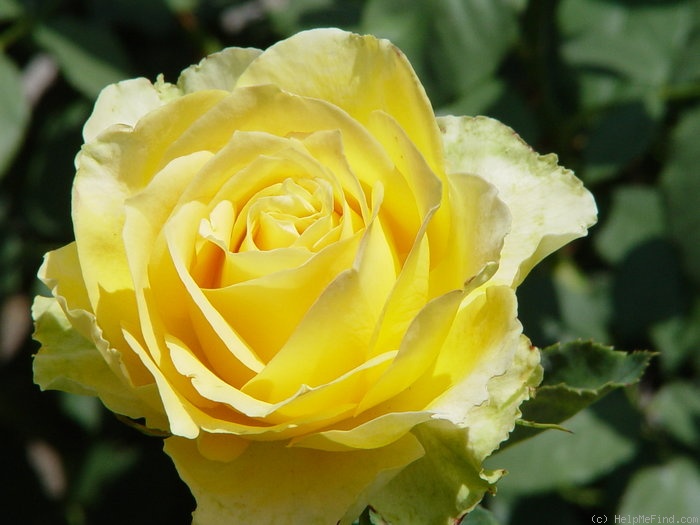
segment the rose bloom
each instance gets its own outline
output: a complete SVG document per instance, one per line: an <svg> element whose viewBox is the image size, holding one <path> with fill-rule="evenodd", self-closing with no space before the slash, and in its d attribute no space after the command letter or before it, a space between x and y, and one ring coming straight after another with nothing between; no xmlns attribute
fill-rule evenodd
<svg viewBox="0 0 700 525"><path fill-rule="evenodd" d="M84 129L84 145L77 157L72 203L75 242L47 254L39 274L53 294L35 300L36 337L42 346L34 361L35 380L41 387L96 396L111 410L167 434L165 449L196 498L195 524L350 524L368 504L392 524L449 524L475 506L503 473L483 469L482 462L508 435L520 415L519 407L540 381L539 353L522 333L514 290L537 262L572 239L585 235L596 216L595 201L571 172L558 166L556 156L538 156L510 129L489 118L435 117L424 90L404 55L388 41L329 28L302 32L265 50L228 48L185 70L175 84L138 78L104 88Z"/></svg>

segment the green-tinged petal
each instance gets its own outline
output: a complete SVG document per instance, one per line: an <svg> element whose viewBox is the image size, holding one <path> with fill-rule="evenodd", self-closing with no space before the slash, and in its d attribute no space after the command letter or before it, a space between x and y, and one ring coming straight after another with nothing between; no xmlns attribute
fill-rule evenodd
<svg viewBox="0 0 700 525"><path fill-rule="evenodd" d="M410 466L371 502L382 517L392 523L448 524L478 503L498 477L498 472L491 477L482 471L481 463L508 435L520 415L519 407L540 381L539 354L520 333L520 327L515 318L515 303L512 289L504 286L490 288L465 302L455 317L450 330L430 371L412 386L410 393L401 395L386 404L412 401L416 403L438 390L443 382L454 385L427 407L441 420L419 425L412 431L421 441L426 450L426 456Z"/></svg>
<svg viewBox="0 0 700 525"><path fill-rule="evenodd" d="M490 378L487 385L488 401L478 406L472 406L461 419L460 426L469 429L469 449L476 459L482 460L494 451L508 436L513 429L516 421L521 416L520 405L530 398L542 379L539 350L524 336L520 336L520 341L509 368L504 374Z"/></svg>
<svg viewBox="0 0 700 525"><path fill-rule="evenodd" d="M519 346L522 327L516 318L517 308L515 293L509 286L493 286L486 289L484 294L476 292L464 301L430 373L416 385L417 393L424 389L438 392L429 407L441 417L463 426L464 411L488 401L487 385L492 378L501 376L509 371L513 365L515 354ZM449 385L448 389L436 390L445 382Z"/></svg>
<svg viewBox="0 0 700 525"><path fill-rule="evenodd" d="M383 489L370 498L370 504L386 522L398 524L451 525L480 502L486 492L493 490L493 484L500 476L501 472L484 472L481 465L470 453L469 446L470 432L444 420L423 423L412 431L426 451L424 457L412 463L391 480Z"/></svg>
<svg viewBox="0 0 700 525"><path fill-rule="evenodd" d="M45 254L43 263L38 272L38 276L47 286L58 300L65 302L64 308L71 319L74 327L87 339L91 339L95 324L94 317L85 286L78 257L76 244L74 242Z"/></svg>
<svg viewBox="0 0 700 525"><path fill-rule="evenodd" d="M424 155L432 169L440 170L442 166L442 150L434 115L424 90L408 61L401 51L386 40L380 40L372 36L362 36L335 29L318 29L299 33L267 49L241 76L238 85L272 84L292 93L324 100L340 107L364 125L374 110L384 110L395 118Z"/></svg>
<svg viewBox="0 0 700 525"><path fill-rule="evenodd" d="M217 89L229 91L233 90L241 74L255 58L259 57L261 50L253 48L228 48L203 58L200 63L189 67L182 72L177 82L177 86L185 93L189 93L202 90Z"/></svg>
<svg viewBox="0 0 700 525"><path fill-rule="evenodd" d="M104 336L103 326L98 325L88 296L78 255L76 243L74 242L46 254L38 273L39 278L47 285L70 321L71 325L88 341L92 341L113 373L124 380L127 384L145 386L152 382L149 372L126 346L115 348L114 341L108 341ZM159 407L159 401L151 404Z"/></svg>
<svg viewBox="0 0 700 525"><path fill-rule="evenodd" d="M32 307L32 314L35 321L35 329L34 338L43 345L34 358L33 364L34 380L43 390L49 389L60 390L76 394L98 396L111 411L133 418L146 418L149 428L167 428L167 423L153 400L157 393L153 386L133 388L126 381L115 374L93 343L84 337L73 327L60 306L57 299L37 296Z"/></svg>
<svg viewBox="0 0 700 525"><path fill-rule="evenodd" d="M188 484L198 502L193 517L193 525L217 525L222 523L268 525L326 525L340 523L349 525L360 513L367 503L370 494L380 489L403 467L421 457L423 449L416 439L409 434L389 446L377 449L342 452L331 452L295 447L290 448L281 443L251 443L240 455L230 462L211 461L203 457L194 441L178 438L166 439L165 450L172 458L182 479Z"/></svg>
<svg viewBox="0 0 700 525"><path fill-rule="evenodd" d="M86 122L83 129L83 137L86 143L93 141L101 132L116 124L126 125L133 128L140 119L149 112L161 106L166 103L161 94L151 82L144 78L136 78L109 85L102 90L97 99L92 113Z"/></svg>
<svg viewBox="0 0 700 525"><path fill-rule="evenodd" d="M506 205L512 214L512 225L503 247L499 269L494 278L494 282L517 285L522 281L535 264L554 251L572 240L586 235L587 229L595 223L597 211L593 197L571 171L558 166L556 155L540 156L521 140L513 130L495 120L484 117L461 117L448 116L438 118L444 145L448 173L465 173L479 176L498 188L498 196Z"/></svg>

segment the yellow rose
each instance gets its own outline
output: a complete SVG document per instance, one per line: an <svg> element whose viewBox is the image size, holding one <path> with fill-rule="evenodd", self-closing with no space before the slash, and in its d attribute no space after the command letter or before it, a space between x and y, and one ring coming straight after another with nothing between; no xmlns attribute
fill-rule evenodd
<svg viewBox="0 0 700 525"><path fill-rule="evenodd" d="M36 337L43 345L35 360L35 381L42 387L98 396L109 409L169 433L164 447L197 499L194 523L317 524L351 523L367 504L393 524L443 524L473 508L501 474L481 469L482 461L506 439L520 413L518 407L540 380L539 353L521 333L514 290L537 261L587 231L597 213L591 196L571 172L559 167L554 156L539 157L507 127L487 118L435 117L420 83L404 55L387 41L328 28L300 33L265 50L228 48L183 71L176 84L135 79L106 87L84 129L85 144L77 157L73 197L74 242L47 255L39 274L54 295L35 301Z"/></svg>

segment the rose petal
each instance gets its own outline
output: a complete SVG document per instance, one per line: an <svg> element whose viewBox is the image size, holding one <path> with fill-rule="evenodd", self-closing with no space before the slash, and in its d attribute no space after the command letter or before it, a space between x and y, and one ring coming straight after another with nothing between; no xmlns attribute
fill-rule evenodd
<svg viewBox="0 0 700 525"><path fill-rule="evenodd" d="M164 419L156 390L152 385L138 388L130 386L127 379L117 373L107 364L102 353L98 350L93 342L87 339L74 328L56 299L37 296L32 307L32 314L36 324L34 338L43 345L34 357L33 364L34 381L44 390L51 389L99 397L106 407L115 412L133 418L145 418L150 428L167 429L167 423Z"/></svg>
<svg viewBox="0 0 700 525"><path fill-rule="evenodd" d="M362 449L372 449L384 447L398 440L418 424L432 419L433 415L430 411L421 411L419 412L399 412L380 415L347 430L339 429L329 430L303 436L293 439L290 445L329 451L342 451ZM340 426L347 427L353 424L355 420L351 419L340 423Z"/></svg>
<svg viewBox="0 0 700 525"><path fill-rule="evenodd" d="M352 398L357 388L380 374L395 353L379 356L344 374L330 383L311 388L306 385L301 385L288 397L275 404L259 400L220 379L198 360L194 353L172 337L168 337L166 343L173 363L178 372L189 381L199 394L208 400L223 404L235 410L239 414L227 413L229 421L241 425L237 428L233 429L224 424L216 430L223 431L243 430L243 433L264 433L268 427L270 432L277 432L282 428L293 427L299 429L295 434L309 432L308 423L312 423L314 428L334 422L339 414L338 410L341 406L345 417L353 409ZM330 420L323 421L324 414ZM216 415L206 407L209 414ZM238 414L251 418L241 418Z"/></svg>
<svg viewBox="0 0 700 525"><path fill-rule="evenodd" d="M505 286L490 286L483 291L470 294L463 299L432 365L410 388L393 399L392 403L407 407L422 408L428 407L442 417L459 421L459 415L469 407L480 404L487 399L486 383L492 377L503 374L510 366L522 328L516 317L516 302L514 290ZM487 367L480 382L473 374L481 362ZM446 398L455 399L455 403L447 403ZM467 394L465 385L472 387ZM457 413L450 412L447 408L454 409Z"/></svg>
<svg viewBox="0 0 700 525"><path fill-rule="evenodd" d="M415 318L428 301L429 285L430 257L429 247L427 238L423 235L419 241L415 242L413 247L402 267L391 292L384 306L380 319L376 325L370 348L369 355L393 349L399 348L402 338ZM422 229L423 233L427 224Z"/></svg>
<svg viewBox="0 0 700 525"><path fill-rule="evenodd" d="M158 352L160 359L159 363L154 362L150 352L153 348L147 350L142 342L135 335L124 328L122 337L136 355L150 372L157 388L158 394L162 402L163 408L169 424L168 429L172 434L189 438L195 438L200 433L200 428L193 416L197 414L191 410L192 404L186 396L195 397L192 389L181 376L176 373L167 353L160 347Z"/></svg>
<svg viewBox="0 0 700 525"><path fill-rule="evenodd" d="M109 85L102 90L97 99L92 113L83 127L83 138L86 143L93 141L100 133L116 124L120 124L133 128L142 117L149 112L165 104L166 102L154 85L148 80L144 78L136 78Z"/></svg>
<svg viewBox="0 0 700 525"><path fill-rule="evenodd" d="M235 87L239 77L252 61L260 55L263 51L253 48L235 48L231 47L210 55L201 60L198 64L189 67L182 72L178 78L177 85L184 93L189 93L202 90L216 89L230 91Z"/></svg>
<svg viewBox="0 0 700 525"><path fill-rule="evenodd" d="M530 397L532 390L540 381L539 352L529 344L527 338L521 336L515 355L511 353L509 369L504 374L487 379L488 397L486 402L475 407L471 398L467 403L470 407L463 415L459 424L443 420L421 424L413 431L426 451L426 456L410 465L397 476L370 502L383 518L394 523L446 523L459 518L475 506L503 473L502 471L483 471L480 466L487 455L493 452L512 430L516 419L520 416L519 405ZM478 377L493 372L491 360L485 359L473 376ZM453 409L464 410L464 406L458 408L457 404L466 400L451 398Z"/></svg>
<svg viewBox="0 0 700 525"><path fill-rule="evenodd" d="M174 158L201 150L218 151L231 140L235 132L262 132L282 137L302 137L320 130L341 130L346 157L353 163L353 170L360 176L367 171L371 174L391 171L391 163L380 146L357 121L337 107L326 101L294 95L280 90L276 85L257 85L237 89L232 93L217 91L197 92L182 98L207 95L216 96L222 93L227 96L219 99L218 104L210 108L184 133L178 134L176 140L172 140L164 158L166 162Z"/></svg>
<svg viewBox="0 0 700 525"><path fill-rule="evenodd" d="M493 278L494 282L516 285L520 284L532 267L549 254L574 239L586 235L587 228L596 222L596 206L592 196L572 172L557 165L557 159L555 155L539 156L509 128L495 120L484 117L460 117L448 116L437 118L442 131L448 172L473 174L483 178L495 186L512 215L512 225L503 247L499 269Z"/></svg>
<svg viewBox="0 0 700 525"><path fill-rule="evenodd" d="M422 455L423 449L414 437L408 435L384 448L346 452L328 452L302 448L290 448L278 443L252 443L232 462L219 462L205 459L192 441L175 438L166 439L165 450L172 458L182 479L189 485L197 501L197 507L192 522L197 525L211 525L223 523L253 523L261 525L336 524L350 525L366 504L369 495L383 486L402 468Z"/></svg>
<svg viewBox="0 0 700 525"><path fill-rule="evenodd" d="M341 108L364 125L374 110L381 109L393 116L424 155L431 168L440 171L442 167L442 147L430 103L421 84L403 53L388 41L349 33L336 29L319 29L299 33L270 47L248 67L239 79L238 86L272 84L292 93L324 100Z"/></svg>
<svg viewBox="0 0 700 525"><path fill-rule="evenodd" d="M448 199L444 207L437 213L444 213L448 221L443 225L444 232L449 234L449 242L440 256L434 256L430 278L430 287L431 297L456 289L463 288L490 265L498 265L505 237L510 229L511 219L509 209L500 199L497 189L480 177L460 173L447 175Z"/></svg>
<svg viewBox="0 0 700 525"><path fill-rule="evenodd" d="M370 504L383 519L390 523L440 524L455 523L469 510L479 503L487 491L493 491L492 485L502 473L486 473L481 470L479 461L469 454L469 432L446 421L432 421L418 426L413 432L425 450L425 455L405 468L381 490L369 499Z"/></svg>
<svg viewBox="0 0 700 525"><path fill-rule="evenodd" d="M303 383L312 387L327 383L358 366L367 359L367 349L379 315L395 279L393 259L378 219L372 223L360 246L356 268L341 273L324 291L305 315L290 338L263 370L245 386L244 390L252 395L274 401L287 397Z"/></svg>
<svg viewBox="0 0 700 525"><path fill-rule="evenodd" d="M470 386L457 388L454 396L450 393L438 400L430 408L447 415L461 427L469 429L469 448L474 457L482 460L489 455L506 439L515 426L515 421L521 417L520 406L522 402L530 398L542 379L542 368L540 364L540 353L525 336L521 335L514 356L509 357L509 364L506 373L489 378L487 383L488 401L477 406L470 406L466 412L463 395ZM483 360L465 383L479 383L483 377L492 374L491 360ZM500 359L495 355L492 362L496 362Z"/></svg>
<svg viewBox="0 0 700 525"><path fill-rule="evenodd" d="M211 152L199 152L189 156L176 159L156 174L148 186L137 194L126 199L124 206L125 217L122 235L127 258L132 277L132 286L138 307L140 325L146 329L154 324L152 318L159 310L148 311L144 294L151 290L149 273L161 271L158 264L149 272L149 263L158 261L153 256L153 248L167 219L173 211L183 190L197 173L212 157ZM182 298L175 295L172 299L181 304ZM154 356L157 362L159 356Z"/></svg>
<svg viewBox="0 0 700 525"><path fill-rule="evenodd" d="M406 410L421 410L426 407L414 404L396 403L394 398L414 383L433 363L451 326L456 311L463 297L462 292L453 292L442 296L430 302L417 314L403 337L397 356L393 363L378 381L369 386L357 409L356 414L386 402L382 407L383 413Z"/></svg>
<svg viewBox="0 0 700 525"><path fill-rule="evenodd" d="M145 115L134 130L114 129L102 134L99 139L85 146L77 158L78 169L73 189L73 220L77 246L84 282L94 313L98 317L106 339L118 348L124 343L121 334L121 322L134 325L138 322L135 301L123 292L133 288L131 273L128 266L125 249L120 235L125 221L124 206L126 199L144 187L160 167L163 152L169 142L191 124L203 110L220 99L219 92L201 92L172 101L165 112L160 108ZM149 148L142 148L143 143L149 144Z"/></svg>
<svg viewBox="0 0 700 525"><path fill-rule="evenodd" d="M76 244L73 242L47 253L37 275L47 286L59 301L63 301L63 305L74 327L87 339L91 339L95 324L94 315L85 286L78 257Z"/></svg>
<svg viewBox="0 0 700 525"><path fill-rule="evenodd" d="M331 245L298 267L259 277L218 289L209 289L199 292L191 290L197 297L201 294L208 304L197 302L207 318L214 319L214 312L225 312L228 321L255 352L262 362L270 362L297 326L304 315L327 285L342 271L351 265L361 237L360 233L350 238ZM282 252L268 256L287 257ZM289 265L289 261L285 261L282 265Z"/></svg>
<svg viewBox="0 0 700 525"><path fill-rule="evenodd" d="M382 111L375 111L370 114L368 125L373 135L380 141L395 164L397 171L395 175L403 179L407 192L398 199L404 206L393 206L391 197L387 202L386 211L382 211L382 217L393 239L400 262L404 261L406 256L416 241L419 229L413 221L414 205L416 210L418 224L423 225L430 216L428 228L431 232L429 236L431 257L438 258L444 249L444 245L450 241L445 234L438 209L444 201L443 174L434 172L428 165L423 155L392 116ZM396 190L387 188L387 193L394 194Z"/></svg>
<svg viewBox="0 0 700 525"><path fill-rule="evenodd" d="M240 384L244 376L241 365L255 372L261 370L264 364L257 352L248 345L228 322L229 313L215 308L189 273L188 268L193 257L197 228L203 205L194 202L187 206L180 207L177 213L167 224L164 230L164 237L168 252L163 255L163 260L157 268L163 271L172 267L168 272L173 279L168 281L170 286L185 289L181 299L176 306L188 313L188 317L201 341L204 353L217 369L222 371L223 377L233 384Z"/></svg>

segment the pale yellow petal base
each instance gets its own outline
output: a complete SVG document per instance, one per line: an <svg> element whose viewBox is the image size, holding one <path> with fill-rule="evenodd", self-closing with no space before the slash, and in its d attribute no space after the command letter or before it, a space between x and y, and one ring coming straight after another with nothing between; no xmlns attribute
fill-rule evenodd
<svg viewBox="0 0 700 525"><path fill-rule="evenodd" d="M331 452L295 447L290 448L279 442L267 443L251 443L235 460L223 462L206 459L200 452L195 441L177 437L166 439L165 450L172 458L182 479L188 484L197 501L197 508L193 515L193 525L245 524L266 525L350 525L366 506L370 495L387 483L400 470L423 455L423 449L417 439L409 434L390 445L379 449L342 452Z"/></svg>

